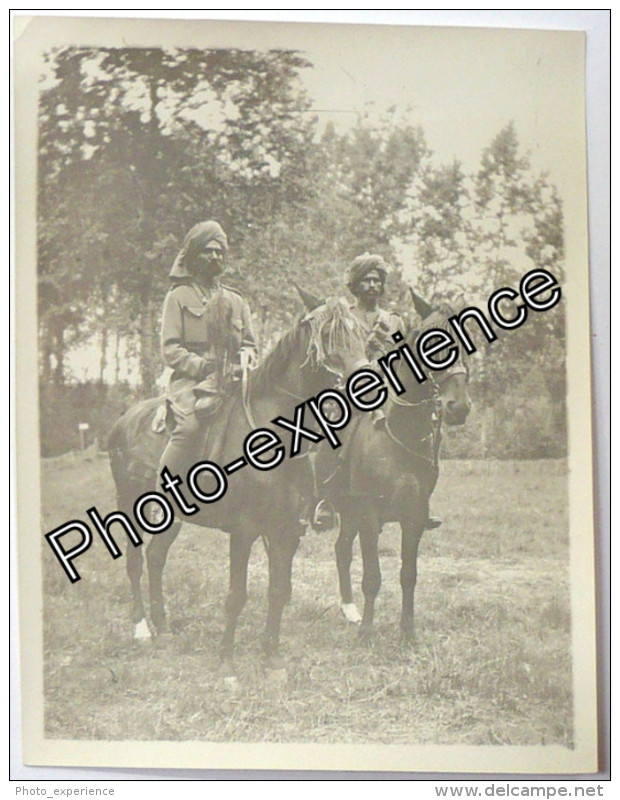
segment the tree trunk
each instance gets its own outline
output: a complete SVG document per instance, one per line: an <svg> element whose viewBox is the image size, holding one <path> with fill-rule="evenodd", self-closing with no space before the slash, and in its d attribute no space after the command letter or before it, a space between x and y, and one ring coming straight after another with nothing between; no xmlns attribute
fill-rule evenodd
<svg viewBox="0 0 620 800"><path fill-rule="evenodd" d="M40 351L41 355L40 370L41 381L44 386L50 386L52 382L52 362L53 348L51 332L47 326L43 325L40 330Z"/></svg>
<svg viewBox="0 0 620 800"><path fill-rule="evenodd" d="M103 326L101 332L100 353L99 376L99 382L102 386L104 382L104 375L107 364L107 356L108 334L107 323L103 321Z"/></svg>
<svg viewBox="0 0 620 800"><path fill-rule="evenodd" d="M65 355L64 334L64 328L58 326L55 332L54 339L54 352L53 354L55 359L54 376L53 380L55 385L60 387L64 385L64 359Z"/></svg>
<svg viewBox="0 0 620 800"><path fill-rule="evenodd" d="M153 302L149 299L145 299L141 305L140 320L140 363L141 395L144 397L152 397L155 393L155 374L158 363L154 343L154 315Z"/></svg>
<svg viewBox="0 0 620 800"><path fill-rule="evenodd" d="M114 359L115 371L115 382L116 386L119 382L120 376L120 334L117 328L115 339Z"/></svg>

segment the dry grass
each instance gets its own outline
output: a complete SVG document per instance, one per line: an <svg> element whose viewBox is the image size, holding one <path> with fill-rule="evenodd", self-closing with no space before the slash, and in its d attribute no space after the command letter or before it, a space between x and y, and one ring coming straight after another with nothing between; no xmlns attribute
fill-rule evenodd
<svg viewBox="0 0 620 800"><path fill-rule="evenodd" d="M234 696L224 690L216 675L227 578L227 539L222 533L186 526L170 555L166 576L168 607L175 638L164 647L132 643L124 559L113 561L99 542L79 562L84 579L72 587L49 553L45 552L45 647L46 733L51 738L193 740L225 741L522 744L555 743L571 747L572 725L566 474L563 462L444 462L432 509L445 518L442 529L425 534L421 549L417 602L417 646L403 650L398 643L400 544L394 525L380 539L383 583L377 606L376 633L371 645L363 645L339 616L333 535L303 537L295 562L293 599L284 616L283 641L290 668L288 686L277 692L266 683L262 668L259 638L265 615L266 560L260 544L255 547L250 568L249 599L239 627L237 657L242 689ZM114 508L112 484L105 461L43 467L45 531L97 504L101 511ZM352 575L358 588L362 574L357 546Z"/></svg>

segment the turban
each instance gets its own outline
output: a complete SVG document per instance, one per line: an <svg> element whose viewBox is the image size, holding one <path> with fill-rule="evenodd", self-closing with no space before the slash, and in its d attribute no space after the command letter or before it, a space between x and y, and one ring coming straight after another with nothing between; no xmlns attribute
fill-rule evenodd
<svg viewBox="0 0 620 800"><path fill-rule="evenodd" d="M228 248L227 236L218 222L212 220L196 224L188 233L185 238L181 249L176 258L169 277L178 278L187 277L190 273L187 267L195 257L199 253L211 242L217 242L225 253Z"/></svg>
<svg viewBox="0 0 620 800"><path fill-rule="evenodd" d="M389 270L389 266L380 255L367 253L356 257L346 271L346 283L349 288L363 279L370 271L377 271L384 281Z"/></svg>

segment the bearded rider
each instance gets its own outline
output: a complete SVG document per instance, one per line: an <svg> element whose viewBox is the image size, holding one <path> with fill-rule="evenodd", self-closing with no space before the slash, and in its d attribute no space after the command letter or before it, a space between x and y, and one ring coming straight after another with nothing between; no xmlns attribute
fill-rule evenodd
<svg viewBox="0 0 620 800"><path fill-rule="evenodd" d="M386 278L390 268L381 256L367 252L354 259L344 275L347 287L357 301L350 307L352 312L360 322L367 334L366 347L366 356L372 361L385 354L393 348L392 332L405 330L403 319L396 313L387 311L378 305L380 298L384 295ZM380 409L373 412L375 425L384 424L385 418L384 412ZM441 526L441 520L430 515L426 525L427 530Z"/></svg>
<svg viewBox="0 0 620 800"><path fill-rule="evenodd" d="M196 224L188 233L169 275L172 284L164 302L161 332L162 353L169 372L167 400L175 421L169 441L161 459L159 474L165 465L173 476L186 471L198 460L200 453L195 452L202 439L201 435L209 421L221 406L228 386L234 374L239 372L242 363L251 364L256 360L256 344L248 304L237 291L221 284L219 278L224 268L224 260L228 247L226 234L218 223L213 220ZM213 319L219 305L220 309L224 303L228 313ZM214 341L215 331L219 342L227 342L225 352Z"/></svg>
<svg viewBox="0 0 620 800"><path fill-rule="evenodd" d="M366 351L368 359L372 361L389 351L394 346L390 335L397 330L403 330L405 324L398 314L384 310L378 304L385 291L385 282L389 267L380 255L365 253L355 258L346 271L345 278L346 286L357 300L351 307L352 314L359 320L367 335Z"/></svg>
<svg viewBox="0 0 620 800"><path fill-rule="evenodd" d="M354 259L345 272L345 284L357 301L349 307L352 313L360 323L366 337L366 356L370 362L392 349L391 332L403 329L403 322L397 314L389 313L378 306L379 298L383 295L388 266L381 256L367 252ZM331 527L335 520L335 512L330 502L320 497L321 491L317 485L318 500L313 517L313 527L319 529ZM330 458L324 456L323 469L328 464L327 473L332 473L340 467L347 451L346 447L341 450L334 452ZM380 409L371 412L374 425L379 426L385 423L385 413Z"/></svg>

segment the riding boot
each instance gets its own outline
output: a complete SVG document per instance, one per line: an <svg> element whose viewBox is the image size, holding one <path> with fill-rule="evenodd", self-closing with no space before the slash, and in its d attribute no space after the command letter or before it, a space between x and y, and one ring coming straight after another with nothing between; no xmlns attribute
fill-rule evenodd
<svg viewBox="0 0 620 800"><path fill-rule="evenodd" d="M316 450L309 453L308 457L312 472L312 500L306 504L302 513L300 520L304 525L309 524L312 529L316 532L323 532L335 528L337 515L333 506L326 498L322 497L318 487L318 482L316 472Z"/></svg>
<svg viewBox="0 0 620 800"><path fill-rule="evenodd" d="M172 476L179 475L185 483L188 471L199 459L199 453L201 438L204 428L202 423L195 413L182 414L175 411L174 418L174 426L169 440L161 457L158 472L158 481L162 471L165 466Z"/></svg>

